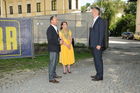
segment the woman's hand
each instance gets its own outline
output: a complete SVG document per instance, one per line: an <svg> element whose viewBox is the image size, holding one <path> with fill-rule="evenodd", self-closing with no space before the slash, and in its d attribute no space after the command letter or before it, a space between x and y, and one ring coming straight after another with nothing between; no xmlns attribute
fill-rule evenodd
<svg viewBox="0 0 140 93"><path fill-rule="evenodd" d="M71 49L71 44L67 44L67 43L63 41L63 45L64 45L69 49Z"/></svg>
<svg viewBox="0 0 140 93"><path fill-rule="evenodd" d="M71 45L69 45L65 43L64 45L69 49L71 49Z"/></svg>
<svg viewBox="0 0 140 93"><path fill-rule="evenodd" d="M69 43L68 48L71 49L71 44L70 45Z"/></svg>

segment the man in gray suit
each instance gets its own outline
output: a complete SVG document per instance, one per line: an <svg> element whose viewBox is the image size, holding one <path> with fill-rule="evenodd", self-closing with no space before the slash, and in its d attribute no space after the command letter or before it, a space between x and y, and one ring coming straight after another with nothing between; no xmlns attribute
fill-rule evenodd
<svg viewBox="0 0 140 93"><path fill-rule="evenodd" d="M92 10L93 20L92 26L90 30L89 41L89 46L91 47L94 60L96 72L96 75L92 76L91 77L93 81L96 81L103 80L103 65L102 54L102 50L104 43L105 29L105 25L104 21L100 16L100 12L101 12L99 8L98 7L94 7Z"/></svg>
<svg viewBox="0 0 140 93"><path fill-rule="evenodd" d="M47 35L48 45L48 49L50 57L49 68L49 82L54 83L59 83L59 81L55 79L57 78L61 78L61 76L58 76L56 73L56 66L58 62L58 58L60 50L60 45L62 42L59 37L57 26L58 21L57 18L58 17L52 16L50 19L50 25L47 30Z"/></svg>

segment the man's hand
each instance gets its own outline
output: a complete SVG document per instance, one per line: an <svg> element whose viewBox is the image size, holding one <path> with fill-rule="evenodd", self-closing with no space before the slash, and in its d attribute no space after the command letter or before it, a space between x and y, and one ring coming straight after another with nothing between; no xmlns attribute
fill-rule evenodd
<svg viewBox="0 0 140 93"><path fill-rule="evenodd" d="M63 44L63 40L60 40L60 44L62 45Z"/></svg>
<svg viewBox="0 0 140 93"><path fill-rule="evenodd" d="M100 44L99 46L98 44L96 47L97 50L100 50L101 48Z"/></svg>

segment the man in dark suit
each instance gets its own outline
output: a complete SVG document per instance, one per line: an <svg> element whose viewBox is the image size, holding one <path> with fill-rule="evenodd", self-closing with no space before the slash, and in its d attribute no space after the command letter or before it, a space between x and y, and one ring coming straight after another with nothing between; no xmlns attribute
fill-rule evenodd
<svg viewBox="0 0 140 93"><path fill-rule="evenodd" d="M61 78L61 76L58 76L56 73L56 66L58 62L58 58L60 50L60 43L61 45L62 41L61 42L58 34L57 24L58 22L57 17L53 16L50 18L50 24L52 24L48 27L47 32L48 47L49 55L50 55L49 70L49 82L54 83L58 83L60 82L55 79L57 78Z"/></svg>
<svg viewBox="0 0 140 93"><path fill-rule="evenodd" d="M89 45L92 50L92 52L94 59L95 67L96 71L96 75L95 76L91 76L92 80L95 81L103 80L103 65L102 54L102 50L104 43L105 28L105 24L103 20L100 16L100 12L101 12L99 8L98 7L94 7L92 10L92 14L94 19L93 18L93 23L91 28L90 30L89 41Z"/></svg>

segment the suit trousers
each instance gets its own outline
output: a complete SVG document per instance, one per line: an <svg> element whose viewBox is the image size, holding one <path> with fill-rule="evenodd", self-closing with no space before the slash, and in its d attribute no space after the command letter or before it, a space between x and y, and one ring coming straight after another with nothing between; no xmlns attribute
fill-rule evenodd
<svg viewBox="0 0 140 93"><path fill-rule="evenodd" d="M99 50L95 48L92 48L92 52L94 60L95 67L96 71L96 78L99 79L103 79L103 64L102 53L102 49Z"/></svg>
<svg viewBox="0 0 140 93"><path fill-rule="evenodd" d="M56 66L58 62L58 53L56 52L51 52L49 53L50 55L49 68L48 72L49 70L49 80L53 80L54 78L57 74L56 73Z"/></svg>

